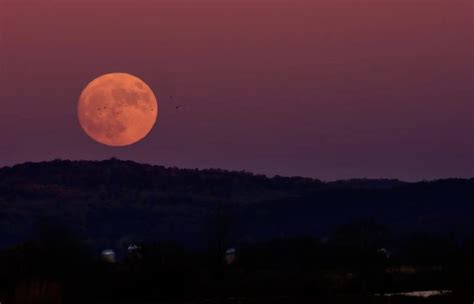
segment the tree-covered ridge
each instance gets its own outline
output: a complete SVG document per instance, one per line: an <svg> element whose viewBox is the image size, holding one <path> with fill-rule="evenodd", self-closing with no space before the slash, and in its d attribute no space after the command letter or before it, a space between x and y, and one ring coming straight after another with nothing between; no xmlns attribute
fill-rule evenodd
<svg viewBox="0 0 474 304"><path fill-rule="evenodd" d="M209 225L216 216L225 216L230 220L228 242L234 243L244 239L265 239L281 236L329 236L338 225L362 219L373 218L397 231L422 230L466 233L472 225L469 217L473 214L474 188L474 179L451 179L426 182L410 183L393 180L379 180L359 179L331 182L325 182L315 179L296 177L268 177L245 172L234 172L217 169L204 170L169 168L113 159L102 161L78 161L60 160L36 163L26 163L0 169L0 220L1 246L32 238L36 223L44 218L53 218L62 222L97 246L134 239L169 239L197 246L204 244L209 236Z"/></svg>

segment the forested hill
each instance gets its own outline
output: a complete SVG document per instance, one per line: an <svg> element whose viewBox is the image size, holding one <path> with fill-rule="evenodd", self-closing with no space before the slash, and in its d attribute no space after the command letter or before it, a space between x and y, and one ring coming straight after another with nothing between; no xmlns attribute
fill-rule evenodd
<svg viewBox="0 0 474 304"><path fill-rule="evenodd" d="M226 242L235 243L244 240L254 240L286 236L326 236L331 234L338 225L371 218L396 232L417 231L433 233L450 233L464 235L474 231L471 218L474 214L474 179L450 179L427 182L409 183L393 180L375 180L361 179L333 182L323 182L319 180L299 177L269 177L243 172L233 172L217 169L203 170L168 168L112 159L103 161L73 161L59 160L37 163L26 163L0 169L0 246L9 245L35 237L36 226L43 221L57 221L67 226L94 245L102 246L141 240L172 240L195 246L203 245L215 234L213 229L225 229Z"/></svg>

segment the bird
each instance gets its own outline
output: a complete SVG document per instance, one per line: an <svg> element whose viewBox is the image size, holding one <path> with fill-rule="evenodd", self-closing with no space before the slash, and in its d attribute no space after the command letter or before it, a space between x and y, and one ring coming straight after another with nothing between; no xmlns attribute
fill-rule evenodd
<svg viewBox="0 0 474 304"><path fill-rule="evenodd" d="M175 109L178 110L184 106L181 104L177 104L179 105L175 105ZM169 98L174 101L174 97L171 95L170 94Z"/></svg>

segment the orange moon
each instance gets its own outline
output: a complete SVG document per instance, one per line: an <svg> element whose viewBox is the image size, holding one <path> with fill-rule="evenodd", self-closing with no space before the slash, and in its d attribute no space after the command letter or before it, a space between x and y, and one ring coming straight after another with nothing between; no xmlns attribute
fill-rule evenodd
<svg viewBox="0 0 474 304"><path fill-rule="evenodd" d="M140 79L132 75L124 73L109 73L101 76L93 80L85 87L80 96L78 104L78 116L80 124L83 129L91 138L100 143L110 146L126 146L137 142L144 138L150 132L157 120L158 108L158 104L155 95L148 85Z"/></svg>

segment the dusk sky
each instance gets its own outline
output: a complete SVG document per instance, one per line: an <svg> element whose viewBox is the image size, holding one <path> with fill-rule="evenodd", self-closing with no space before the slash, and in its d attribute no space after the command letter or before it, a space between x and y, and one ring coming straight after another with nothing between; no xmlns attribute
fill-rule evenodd
<svg viewBox="0 0 474 304"><path fill-rule="evenodd" d="M187 168L218 168L250 171L255 173L308 176L328 180L361 177L376 178L381 177L414 180L474 176L474 0L112 0L0 0L0 166L54 159L103 159L114 157L148 163ZM77 116L77 102L83 88L97 76L112 72L126 72L139 77L149 85L159 99L158 123L145 139L131 146L115 148L102 145L90 139L80 127Z"/></svg>

